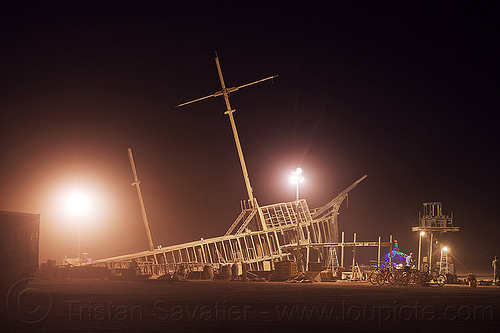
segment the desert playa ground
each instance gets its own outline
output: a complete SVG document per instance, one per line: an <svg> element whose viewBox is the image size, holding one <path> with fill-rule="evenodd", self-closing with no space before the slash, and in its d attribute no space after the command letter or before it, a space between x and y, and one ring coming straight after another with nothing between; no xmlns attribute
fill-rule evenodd
<svg viewBox="0 0 500 333"><path fill-rule="evenodd" d="M19 332L39 331L52 332L87 331L135 331L210 332L214 331L245 332L393 331L413 332L418 331L434 332L453 331L493 332L500 329L500 286L479 286L473 289L466 285L424 286L375 286L362 282L283 283L277 282L205 281L169 282L157 280L132 281L105 279L68 279L47 281L32 279L27 284L23 281L1 287L0 315L2 331Z"/></svg>

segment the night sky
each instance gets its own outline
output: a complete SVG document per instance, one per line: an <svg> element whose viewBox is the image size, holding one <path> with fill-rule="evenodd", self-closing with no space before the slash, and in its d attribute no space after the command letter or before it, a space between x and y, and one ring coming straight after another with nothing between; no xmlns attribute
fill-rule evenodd
<svg viewBox="0 0 500 333"><path fill-rule="evenodd" d="M417 252L418 235L411 232L424 202L442 201L444 213L453 213L461 232L447 235L446 242L454 256L465 266L464 271L490 271L492 257L500 251L498 211L499 160L498 111L498 6L494 1L444 4L342 2L325 6L322 2L260 1L172 1L53 1L27 2L11 1L0 4L1 80L0 171L0 209L41 214L40 260L55 259L61 264L63 255L76 255L77 228L74 219L64 211L64 198L72 188L82 188L92 197L92 211L82 219L82 250L97 259L148 249L126 149L132 147L155 245L169 245L223 235L240 212L240 203L247 195L224 101L220 96L177 109L176 105L221 90L214 59L217 51L228 88L274 75L279 78L236 91L230 98L254 193L260 206L294 200L295 189L289 182L290 170L301 165L306 179L299 192L312 209L323 205L364 174L370 175L351 192L340 211L339 222L349 241L355 231L359 240L387 240L392 233L404 252ZM365 258L377 259L373 249Z"/></svg>

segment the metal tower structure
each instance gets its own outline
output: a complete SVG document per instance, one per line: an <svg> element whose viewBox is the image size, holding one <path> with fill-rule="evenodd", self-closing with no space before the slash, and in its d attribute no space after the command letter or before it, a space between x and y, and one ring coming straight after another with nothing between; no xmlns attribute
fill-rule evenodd
<svg viewBox="0 0 500 333"><path fill-rule="evenodd" d="M423 203L423 212L419 212L419 223L417 227L412 227L412 232L420 232L419 241L418 268L420 269L422 256L422 240L423 238L427 240L424 253L427 253L423 258L423 264L431 271L437 267L435 257L442 252L441 244L440 241L445 233L450 232L459 232L459 227L453 225L453 214L449 215L444 215L442 211L442 203L440 202ZM450 267L447 261L446 262L446 267Z"/></svg>

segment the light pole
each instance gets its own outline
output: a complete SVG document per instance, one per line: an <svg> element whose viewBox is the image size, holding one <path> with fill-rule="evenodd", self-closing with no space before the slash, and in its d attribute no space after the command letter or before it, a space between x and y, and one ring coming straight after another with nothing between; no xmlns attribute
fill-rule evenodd
<svg viewBox="0 0 500 333"><path fill-rule="evenodd" d="M425 232L423 231L421 231L419 235L419 248L418 257L417 268L420 272L421 264L421 249L422 237L425 236Z"/></svg>
<svg viewBox="0 0 500 333"><path fill-rule="evenodd" d="M88 196L80 192L74 192L67 197L66 207L69 213L76 219L77 227L78 238L77 243L77 256L80 262L81 254L81 220L83 216L87 213L90 207L90 200Z"/></svg>
<svg viewBox="0 0 500 333"><path fill-rule="evenodd" d="M302 168L298 167L296 169L291 171L292 175L291 180L292 184L296 184L296 199L295 203L297 231L297 245L300 245L300 232L299 215L299 211L298 207L299 203L299 184L304 182L303 172Z"/></svg>
<svg viewBox="0 0 500 333"><path fill-rule="evenodd" d="M299 184L304 182L303 172L302 168L298 167L296 169L291 171L292 175L291 180L292 184L296 184L296 190L295 213L296 217L297 239L297 261L298 269L301 273L303 270L303 256L299 247L300 245L300 230L299 207ZM307 256L308 254L310 252L307 252ZM308 264L306 261L306 266Z"/></svg>

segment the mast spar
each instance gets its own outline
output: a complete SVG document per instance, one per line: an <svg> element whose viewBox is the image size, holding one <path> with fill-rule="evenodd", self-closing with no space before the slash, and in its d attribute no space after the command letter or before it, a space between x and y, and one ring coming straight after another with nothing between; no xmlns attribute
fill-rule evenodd
<svg viewBox="0 0 500 333"><path fill-rule="evenodd" d="M143 199L142 194L140 187L140 183L136 169L131 148L128 148L127 150L134 178L134 181L131 186L135 186L137 191L139 201L141 209L142 216L149 248L150 251L154 251L154 247L150 229L147 217Z"/></svg>
<svg viewBox="0 0 500 333"><path fill-rule="evenodd" d="M217 54L216 55L215 60L221 85L221 91L216 92L213 94L180 104L175 108L177 108L209 98L223 96L226 104L226 110L225 114L227 114L230 120L231 125L236 146L242 170L250 205L254 208L258 205L257 204L253 195L253 190L251 186L249 177L244 158L243 153L236 126L233 114L236 110L231 108L229 97L230 93L234 92L242 88L279 77L276 75L272 76L252 82L236 87L227 88L225 84L219 60Z"/></svg>

